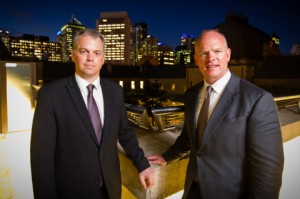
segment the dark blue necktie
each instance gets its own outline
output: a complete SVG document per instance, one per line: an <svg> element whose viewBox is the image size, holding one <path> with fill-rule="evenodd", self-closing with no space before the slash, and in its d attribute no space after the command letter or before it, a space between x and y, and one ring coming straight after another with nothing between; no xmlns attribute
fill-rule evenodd
<svg viewBox="0 0 300 199"><path fill-rule="evenodd" d="M98 142L100 144L102 130L102 126L99 111L96 102L93 96L93 90L95 86L93 84L89 84L87 87L88 91L87 104L90 117L95 131Z"/></svg>

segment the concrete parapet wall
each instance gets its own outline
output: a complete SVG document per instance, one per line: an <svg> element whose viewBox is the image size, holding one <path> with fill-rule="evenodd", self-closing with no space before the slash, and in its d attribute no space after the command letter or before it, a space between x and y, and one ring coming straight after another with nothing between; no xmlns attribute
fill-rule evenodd
<svg viewBox="0 0 300 199"><path fill-rule="evenodd" d="M300 136L300 121L296 121L298 122L295 122L282 126L282 130L283 142L286 142L299 136Z"/></svg>
<svg viewBox="0 0 300 199"><path fill-rule="evenodd" d="M186 168L188 160L188 158L183 159L175 163L171 164L161 167L157 166L153 166L155 170L156 176L156 186L148 190L144 190L140 184L139 175L129 159L128 160L124 154L120 153L119 157L121 162L122 185L126 187L127 189L132 195L128 197L126 194L126 199L142 198L145 199L162 199L182 190L184 186Z"/></svg>
<svg viewBox="0 0 300 199"><path fill-rule="evenodd" d="M155 168L156 178L156 184L153 188L148 190L144 190L140 184L139 175L137 171L131 162L126 156L121 146L119 155L121 164L122 185L133 195L125 198L128 199L134 198L153 199L162 199L182 190L184 185L186 169L188 161L188 158L186 158L168 165L162 167L153 165L154 170ZM161 154L164 152L174 143L180 132L174 131L168 131L161 133L156 133L154 134L141 129L136 129L136 132L140 145L144 150L146 155L157 154Z"/></svg>

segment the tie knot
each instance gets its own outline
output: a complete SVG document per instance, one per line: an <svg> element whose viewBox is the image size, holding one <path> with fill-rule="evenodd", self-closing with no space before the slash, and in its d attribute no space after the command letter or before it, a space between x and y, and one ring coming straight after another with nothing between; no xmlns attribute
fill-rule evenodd
<svg viewBox="0 0 300 199"><path fill-rule="evenodd" d="M95 84L89 84L87 87L87 88L90 94L92 92L95 86L93 85Z"/></svg>
<svg viewBox="0 0 300 199"><path fill-rule="evenodd" d="M211 86L207 86L206 88L206 92L210 94L213 90L213 87Z"/></svg>

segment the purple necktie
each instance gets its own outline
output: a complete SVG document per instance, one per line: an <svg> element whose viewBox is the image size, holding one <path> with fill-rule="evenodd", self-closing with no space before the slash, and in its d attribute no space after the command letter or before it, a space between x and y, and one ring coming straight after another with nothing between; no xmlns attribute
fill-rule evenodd
<svg viewBox="0 0 300 199"><path fill-rule="evenodd" d="M93 90L95 86L93 84L89 84L87 87L88 91L87 104L90 117L95 131L98 142L99 144L100 142L102 130L102 126L100 118L99 110L98 110L96 102L93 96Z"/></svg>
<svg viewBox="0 0 300 199"><path fill-rule="evenodd" d="M208 112L210 101L210 97L213 90L212 86L207 86L206 89L206 95L202 106L199 115L197 125L197 137L199 146L200 146L204 131L207 123L208 117Z"/></svg>

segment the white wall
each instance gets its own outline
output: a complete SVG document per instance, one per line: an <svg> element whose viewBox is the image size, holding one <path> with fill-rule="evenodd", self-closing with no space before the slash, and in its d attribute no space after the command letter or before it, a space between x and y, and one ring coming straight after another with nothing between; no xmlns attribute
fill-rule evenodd
<svg viewBox="0 0 300 199"><path fill-rule="evenodd" d="M282 186L280 194L280 199L299 199L300 197L300 136L298 136L298 137L284 143L284 148L285 162L283 175L283 179Z"/></svg>

